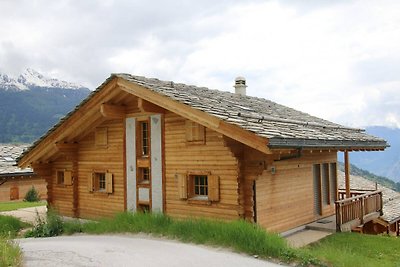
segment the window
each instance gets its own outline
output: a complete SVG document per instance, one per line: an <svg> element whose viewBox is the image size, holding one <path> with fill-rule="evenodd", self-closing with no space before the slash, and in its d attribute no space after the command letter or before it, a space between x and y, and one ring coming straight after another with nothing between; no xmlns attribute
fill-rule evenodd
<svg viewBox="0 0 400 267"><path fill-rule="evenodd" d="M141 155L144 156L148 156L149 154L149 125L148 121L141 121L140 124L140 132L141 150Z"/></svg>
<svg viewBox="0 0 400 267"><path fill-rule="evenodd" d="M106 177L105 173L95 173L95 183L97 187L97 191L105 191L106 187Z"/></svg>
<svg viewBox="0 0 400 267"><path fill-rule="evenodd" d="M141 183L149 183L150 177L150 169L148 168L144 168L140 167L139 169L138 167L138 181Z"/></svg>
<svg viewBox="0 0 400 267"><path fill-rule="evenodd" d="M176 178L178 183L178 189L179 199L199 200L214 201L219 201L219 176L201 173L195 173L189 172L189 175L182 175L176 174Z"/></svg>
<svg viewBox="0 0 400 267"><path fill-rule="evenodd" d="M57 173L57 184L62 185L64 184L64 171L60 170L58 170Z"/></svg>
<svg viewBox="0 0 400 267"><path fill-rule="evenodd" d="M205 144L205 127L199 124L189 120L187 120L186 123L186 140L188 144Z"/></svg>
<svg viewBox="0 0 400 267"><path fill-rule="evenodd" d="M190 178L193 179L193 185L194 191L193 195L196 196L208 196L208 177L205 175L192 175L194 176Z"/></svg>
<svg viewBox="0 0 400 267"><path fill-rule="evenodd" d="M111 173L105 172L96 171L88 175L88 190L91 192L96 192L113 193L113 176Z"/></svg>
<svg viewBox="0 0 400 267"><path fill-rule="evenodd" d="M73 181L72 176L72 171L64 170L57 170L56 173L56 180L58 185L68 185L66 186L72 185Z"/></svg>

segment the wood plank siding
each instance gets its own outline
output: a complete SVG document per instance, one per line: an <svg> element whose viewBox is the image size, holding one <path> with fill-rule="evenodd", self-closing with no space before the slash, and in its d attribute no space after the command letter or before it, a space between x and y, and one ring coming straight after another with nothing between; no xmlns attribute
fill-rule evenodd
<svg viewBox="0 0 400 267"><path fill-rule="evenodd" d="M299 158L289 159L281 161L276 161L272 164L275 169L275 175L271 171L271 167L263 171L256 181L257 211L257 221L260 225L269 230L280 232L311 222L319 218L329 216L334 214L334 203L327 204L323 202L323 193L321 197L322 199L322 210L320 214L314 213L313 170L313 164L336 163L336 152L325 152L321 153L319 152L307 153Z"/></svg>

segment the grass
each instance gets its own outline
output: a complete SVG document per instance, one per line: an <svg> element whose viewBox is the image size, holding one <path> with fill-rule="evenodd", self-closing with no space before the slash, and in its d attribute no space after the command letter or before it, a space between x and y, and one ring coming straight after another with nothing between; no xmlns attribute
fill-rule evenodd
<svg viewBox="0 0 400 267"><path fill-rule="evenodd" d="M158 236L179 240L185 242L230 248L237 252L241 252L267 259L273 258L288 262L293 261L304 264L312 263L317 264L317 260L305 252L293 249L288 246L285 239L281 238L278 234L268 233L259 226L242 221L223 222L205 219L193 219L177 220L161 214L125 213L121 213L110 219L103 219L97 222L80 223L77 221L64 222L64 233L69 234L80 232L92 234L117 233L146 233Z"/></svg>
<svg viewBox="0 0 400 267"><path fill-rule="evenodd" d="M10 211L18 209L25 208L41 206L47 205L45 201L34 202L30 202L18 201L16 202L0 202L0 212L6 211Z"/></svg>
<svg viewBox="0 0 400 267"><path fill-rule="evenodd" d="M0 236L15 237L20 230L25 227L29 225L27 224L22 222L18 219L10 216L4 216L0 215Z"/></svg>
<svg viewBox="0 0 400 267"><path fill-rule="evenodd" d="M27 224L22 222L18 219L10 216L4 216L0 215L0 266L20 266L22 259L22 255L19 247L10 239L16 236L21 229L27 226Z"/></svg>
<svg viewBox="0 0 400 267"><path fill-rule="evenodd" d="M0 266L20 266L22 261L22 255L19 247L13 241L8 238L0 236Z"/></svg>
<svg viewBox="0 0 400 267"><path fill-rule="evenodd" d="M400 239L386 236L380 236L364 235L352 233L338 233L328 237L313 245L306 247L304 251L324 261L332 264L332 266L345 267L354 267L358 266L369 267L369 266L373 267L378 266L382 267L391 266L400 266Z"/></svg>

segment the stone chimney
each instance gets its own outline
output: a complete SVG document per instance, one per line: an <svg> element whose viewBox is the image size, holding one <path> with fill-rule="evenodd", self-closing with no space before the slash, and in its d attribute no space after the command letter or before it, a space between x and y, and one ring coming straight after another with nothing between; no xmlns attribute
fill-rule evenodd
<svg viewBox="0 0 400 267"><path fill-rule="evenodd" d="M244 77L240 77L240 76L235 79L235 86L234 84L235 89L235 93L241 95L246 95L246 79Z"/></svg>

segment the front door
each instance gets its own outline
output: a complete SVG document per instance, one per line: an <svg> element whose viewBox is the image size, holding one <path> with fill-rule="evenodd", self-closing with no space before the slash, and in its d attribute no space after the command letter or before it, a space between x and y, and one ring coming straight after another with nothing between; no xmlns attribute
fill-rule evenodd
<svg viewBox="0 0 400 267"><path fill-rule="evenodd" d="M152 115L152 116L129 118L126 119L126 156L127 178L127 209L131 211L139 210L144 211L163 212L162 159L162 137L161 132L162 128L161 115Z"/></svg>

